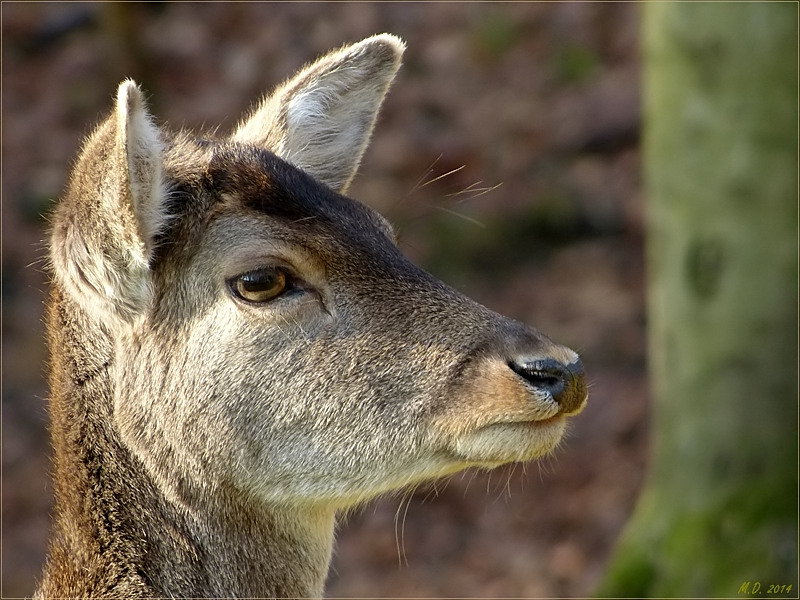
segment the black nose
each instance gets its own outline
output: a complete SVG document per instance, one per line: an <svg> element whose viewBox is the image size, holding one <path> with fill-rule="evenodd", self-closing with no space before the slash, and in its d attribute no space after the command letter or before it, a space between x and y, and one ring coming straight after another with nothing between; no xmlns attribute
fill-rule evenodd
<svg viewBox="0 0 800 600"><path fill-rule="evenodd" d="M587 391L582 363L578 358L572 363L564 364L553 358L534 359L523 357L519 357L509 362L509 366L514 372L533 386L552 395L553 399L560 405L563 413L570 413L580 409L587 395Z"/></svg>

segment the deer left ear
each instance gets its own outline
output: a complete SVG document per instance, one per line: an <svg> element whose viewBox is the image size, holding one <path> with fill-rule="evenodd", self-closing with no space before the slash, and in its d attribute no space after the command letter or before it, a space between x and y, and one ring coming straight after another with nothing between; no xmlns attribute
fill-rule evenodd
<svg viewBox="0 0 800 600"><path fill-rule="evenodd" d="M162 145L159 132L146 109L142 92L133 81L125 81L119 86L115 111L97 129L86 143L76 163L66 197L54 213L51 248L56 277L70 296L104 321L120 320L129 322L144 311L152 296L150 264L159 231L164 227L168 218L164 209L166 195L162 177Z"/></svg>
<svg viewBox="0 0 800 600"><path fill-rule="evenodd" d="M128 190L127 199L136 221L147 258L151 256L156 236L164 227L168 218L164 210L165 193L162 176L162 149L161 132L154 124L145 104L143 93L133 80L125 80L118 88L116 115L117 124L115 149L120 170L118 175L120 182L127 183Z"/></svg>
<svg viewBox="0 0 800 600"><path fill-rule="evenodd" d="M233 141L256 145L270 150L340 193L344 193L356 172L369 140L380 106L399 67L405 45L398 37L383 33L335 51L303 69L260 103L249 117L242 122L232 136Z"/></svg>

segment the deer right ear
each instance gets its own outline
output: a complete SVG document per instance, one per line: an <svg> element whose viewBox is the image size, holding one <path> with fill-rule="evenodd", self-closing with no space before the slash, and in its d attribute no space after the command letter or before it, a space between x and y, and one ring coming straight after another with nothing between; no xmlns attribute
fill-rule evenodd
<svg viewBox="0 0 800 600"><path fill-rule="evenodd" d="M398 37L383 33L335 51L303 69L260 103L249 117L244 120L232 136L233 141L257 145L270 150L340 193L345 192L357 169L370 137L382 101L399 67L405 45Z"/></svg>
<svg viewBox="0 0 800 600"><path fill-rule="evenodd" d="M146 308L152 296L150 264L157 235L169 219L164 208L166 195L162 179L161 136L146 109L142 92L133 81L125 81L119 86L115 112L92 133L75 164L66 196L56 210L53 219L51 255L56 277L68 294L95 317L105 322L114 319L130 322Z"/></svg>

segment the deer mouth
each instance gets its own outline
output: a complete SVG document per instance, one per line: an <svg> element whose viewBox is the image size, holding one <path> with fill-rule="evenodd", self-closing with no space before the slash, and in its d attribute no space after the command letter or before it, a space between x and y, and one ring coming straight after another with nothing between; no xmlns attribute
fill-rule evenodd
<svg viewBox="0 0 800 600"><path fill-rule="evenodd" d="M511 429L517 429L535 431L555 427L561 429L566 425L567 416L561 413L547 417L521 420L503 420L488 424L480 429L486 429L494 427L507 427Z"/></svg>
<svg viewBox="0 0 800 600"><path fill-rule="evenodd" d="M560 412L540 418L517 416L513 417L503 416L447 436L446 444L451 455L458 460L477 466L495 466L511 462L524 462L538 458L547 454L555 448L563 437L566 427L567 416Z"/></svg>
<svg viewBox="0 0 800 600"><path fill-rule="evenodd" d="M543 427L555 423L559 423L563 421L566 417L564 414L560 413L555 415L541 419L532 420L523 422L523 424L527 424L533 426Z"/></svg>

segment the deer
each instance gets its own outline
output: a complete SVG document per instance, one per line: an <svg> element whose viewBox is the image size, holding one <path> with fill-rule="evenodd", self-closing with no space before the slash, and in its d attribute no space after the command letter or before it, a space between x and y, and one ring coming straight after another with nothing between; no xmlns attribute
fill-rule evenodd
<svg viewBox="0 0 800 600"><path fill-rule="evenodd" d="M157 126L141 88L131 79L119 84L114 108L85 141L51 220L50 267L52 274L46 313L49 353L49 411L53 451L54 513L46 563L35 597L192 597L322 598L339 517L379 495L465 470L533 460L555 449L570 419L586 406L587 386L579 354L530 327L500 315L457 292L411 262L398 248L395 231L384 217L346 193L360 163L387 91L399 68L406 43L392 34L379 34L331 52L307 65L258 102L227 137Z"/></svg>

